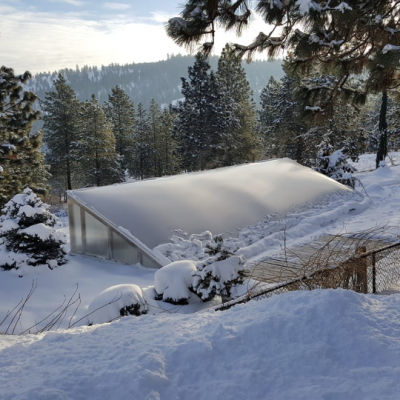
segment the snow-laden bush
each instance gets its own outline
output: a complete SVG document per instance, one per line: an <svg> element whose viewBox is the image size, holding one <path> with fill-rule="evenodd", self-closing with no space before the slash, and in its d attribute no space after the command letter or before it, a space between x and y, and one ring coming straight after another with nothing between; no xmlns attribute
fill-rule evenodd
<svg viewBox="0 0 400 400"><path fill-rule="evenodd" d="M354 189L356 180L352 175L356 170L353 166L347 163L347 159L344 153L345 149L343 148L334 152L329 155L330 147L322 147L318 155L315 170L337 181Z"/></svg>
<svg viewBox="0 0 400 400"><path fill-rule="evenodd" d="M173 262L163 267L156 271L154 281L154 287L157 294L156 299L175 304L187 304L190 297L193 284L193 279L192 274L197 271L196 266L196 262L189 260L182 260Z"/></svg>
<svg viewBox="0 0 400 400"><path fill-rule="evenodd" d="M197 263L192 260L182 260L173 262L157 271L155 278L155 288L157 295L157 299L176 304L187 304L192 292L196 293L204 301L210 300L216 295L227 297L231 297L231 289L233 285L241 284L245 281L246 273L244 269L245 259L243 256L236 256L235 253L238 249L237 245L232 241L226 243L221 235L212 236L210 232L206 231L199 235L191 235L188 240L180 239L180 244L177 249L176 242L165 246L170 245L181 258L186 252L182 252L182 244L187 249L191 249L196 248L196 250L189 253L196 259L201 259ZM171 257L171 253L167 256Z"/></svg>
<svg viewBox="0 0 400 400"><path fill-rule="evenodd" d="M209 263L211 262L225 260L225 259L234 255L238 248L236 244L233 247L231 243L226 243L222 235L217 235L213 237L212 236L212 240L208 241L205 246L204 252L210 257L207 262Z"/></svg>
<svg viewBox="0 0 400 400"><path fill-rule="evenodd" d="M186 238L186 232L181 232L182 236L174 235L171 238L171 242L159 245L154 249L172 261L187 260L200 261L205 260L221 251L222 255L225 252L232 254L238 250L237 239L235 238L223 239L221 235L213 236L210 231L205 231L199 234L193 234Z"/></svg>
<svg viewBox="0 0 400 400"><path fill-rule="evenodd" d="M106 289L97 295L92 301L89 306L88 311L87 321L89 325L111 322L121 317L132 315L135 316L139 316L147 313L148 309L147 305L144 299L142 290L139 286L132 284L121 284Z"/></svg>
<svg viewBox="0 0 400 400"><path fill-rule="evenodd" d="M208 263L202 263L197 266L197 271L193 273L193 289L203 301L211 300L215 295L219 295L230 298L232 285L243 284L246 274L244 268L245 260L243 256L234 255L221 260Z"/></svg>
<svg viewBox="0 0 400 400"><path fill-rule="evenodd" d="M172 261L187 260L202 260L208 257L204 250L205 250L206 246L212 239L212 234L208 230L199 234L195 234L191 235L187 238L177 235L172 235L170 243L165 243L158 246L155 249ZM182 236L186 236L186 232L182 232Z"/></svg>
<svg viewBox="0 0 400 400"><path fill-rule="evenodd" d="M58 232L53 228L57 220L55 216L48 211L49 206L41 201L30 188L26 188L22 194L15 195L5 206L0 217L0 248L2 251L2 256L0 259L0 267L6 269L19 268L23 266L34 266L46 264L51 268L65 263L65 252L62 246L66 243L65 236Z"/></svg>

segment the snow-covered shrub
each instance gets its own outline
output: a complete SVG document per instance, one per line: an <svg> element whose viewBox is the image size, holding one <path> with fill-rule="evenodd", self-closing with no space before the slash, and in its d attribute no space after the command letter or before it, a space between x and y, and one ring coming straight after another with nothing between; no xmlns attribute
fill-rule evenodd
<svg viewBox="0 0 400 400"><path fill-rule="evenodd" d="M200 261L208 259L210 256L223 257L224 254L234 254L238 249L235 238L230 238L228 243L223 239L222 235L213 236L210 231L205 231L199 234L193 234L186 238L186 232L179 233L183 236L175 235L171 236L171 242L159 245L155 249L172 261L187 260Z"/></svg>
<svg viewBox="0 0 400 400"><path fill-rule="evenodd" d="M46 264L51 268L65 263L65 253L63 246L66 241L64 235L58 232L53 228L57 220L55 216L48 211L49 206L41 201L30 188L26 188L22 194L15 195L5 206L0 217L0 246L3 251L3 256L0 260L0 267L4 269L18 268L24 265L35 266L42 264Z"/></svg>
<svg viewBox="0 0 400 400"><path fill-rule="evenodd" d="M206 262L198 265L197 269L193 274L193 289L200 297L204 301L210 300L216 295L227 297L231 297L231 289L233 285L239 284L243 284L246 276L246 272L244 269L245 260L243 256L234 255L218 261L215 261L210 263Z"/></svg>
<svg viewBox="0 0 400 400"><path fill-rule="evenodd" d="M212 257L212 261L220 261L225 259L233 255L239 249L235 244L235 248L230 244L225 243L222 235L216 235L206 244L204 252Z"/></svg>
<svg viewBox="0 0 400 400"><path fill-rule="evenodd" d="M212 240L212 234L208 230L199 234L193 234L186 238L186 232L179 232L182 236L176 235L171 236L171 242L159 245L155 249L172 261L187 260L202 260L208 257L208 256L205 252L206 245Z"/></svg>
<svg viewBox="0 0 400 400"><path fill-rule="evenodd" d="M121 317L132 315L135 316L139 316L147 313L148 309L147 305L144 299L142 290L139 286L132 284L123 284L110 287L98 294L92 301L89 306L88 311L87 321L89 325L111 322Z"/></svg>
<svg viewBox="0 0 400 400"><path fill-rule="evenodd" d="M156 271L154 281L154 287L157 294L156 299L175 304L187 304L188 300L191 296L191 293L193 282L192 274L197 271L196 262L189 260L182 260L173 262L163 267Z"/></svg>
<svg viewBox="0 0 400 400"><path fill-rule="evenodd" d="M203 301L211 300L216 295L230 297L232 285L243 284L246 274L244 268L245 260L243 256L236 256L235 252L239 249L234 240L226 242L221 235L212 236L211 232L207 231L199 235L191 235L188 240L177 237L173 243L162 245L156 248L169 258L179 257L180 261L175 261L157 271L155 278L155 288L157 295L156 299L176 304L187 304L192 292L200 296ZM181 260L185 255L191 256L195 260ZM174 252L168 253L167 247Z"/></svg>
<svg viewBox="0 0 400 400"><path fill-rule="evenodd" d="M329 154L331 147L326 146L321 148L317 157L315 170L337 181L354 189L356 180L352 175L356 170L353 166L347 163L347 159L344 153L345 149L343 148L334 152Z"/></svg>

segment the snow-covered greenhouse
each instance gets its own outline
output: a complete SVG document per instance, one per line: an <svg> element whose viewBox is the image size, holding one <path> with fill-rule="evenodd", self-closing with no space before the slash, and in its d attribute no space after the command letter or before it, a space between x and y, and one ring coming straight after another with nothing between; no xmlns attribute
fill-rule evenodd
<svg viewBox="0 0 400 400"><path fill-rule="evenodd" d="M351 190L340 184L289 159L279 159L206 171L108 186L68 191L68 203L72 252L108 259L127 264L140 263L145 266L159 268L170 261L154 249L157 245L168 242L175 230L183 230L189 234L200 233L207 230L216 233L234 235L238 228L243 228L256 222L272 212L286 213L295 206L301 205L333 192Z"/></svg>

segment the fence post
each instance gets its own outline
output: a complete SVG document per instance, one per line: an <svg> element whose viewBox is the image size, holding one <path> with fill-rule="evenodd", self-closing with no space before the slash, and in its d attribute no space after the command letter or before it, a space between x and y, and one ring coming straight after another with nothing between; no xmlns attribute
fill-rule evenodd
<svg viewBox="0 0 400 400"><path fill-rule="evenodd" d="M374 252L372 255L372 293L375 294L376 294L376 255Z"/></svg>

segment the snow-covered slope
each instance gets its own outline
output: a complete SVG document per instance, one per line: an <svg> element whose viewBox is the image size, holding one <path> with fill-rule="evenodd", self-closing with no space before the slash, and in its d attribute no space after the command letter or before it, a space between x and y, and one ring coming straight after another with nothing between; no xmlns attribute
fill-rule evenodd
<svg viewBox="0 0 400 400"><path fill-rule="evenodd" d="M370 400L375 399L398 400L400 391L400 296L369 296L341 290L307 292L294 292L268 299L241 305L225 312L199 313L188 316L173 314L146 315L138 318L126 318L115 323L35 336L5 337L0 340L0 400L30 400L59 399L66 400L107 400L111 399L164 400L244 400L272 399L277 400Z"/></svg>

